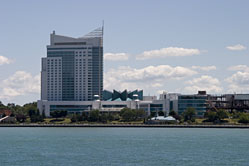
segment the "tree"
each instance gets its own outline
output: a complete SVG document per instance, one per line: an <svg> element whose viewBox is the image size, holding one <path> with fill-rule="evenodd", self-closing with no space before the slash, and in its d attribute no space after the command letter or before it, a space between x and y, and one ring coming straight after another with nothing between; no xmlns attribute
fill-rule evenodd
<svg viewBox="0 0 249 166"><path fill-rule="evenodd" d="M33 114L37 114L38 109L37 108L37 103L35 102L31 103L28 103L24 105L22 106L24 107L20 107L31 117Z"/></svg>
<svg viewBox="0 0 249 166"><path fill-rule="evenodd" d="M175 118L176 120L181 121L182 120L182 116L181 115L177 115L179 114L173 110L172 109L169 113L169 116L171 116Z"/></svg>
<svg viewBox="0 0 249 166"><path fill-rule="evenodd" d="M32 109L27 111L29 112L28 113L29 117L34 116L32 115L37 115L37 111Z"/></svg>
<svg viewBox="0 0 249 166"><path fill-rule="evenodd" d="M123 108L120 113L120 115L124 121L134 121L136 118L136 114L134 110L127 108Z"/></svg>
<svg viewBox="0 0 249 166"><path fill-rule="evenodd" d="M115 120L114 114L113 116L111 113L108 113L108 117L107 117L109 121L111 121Z"/></svg>
<svg viewBox="0 0 249 166"><path fill-rule="evenodd" d="M144 110L142 109L133 110L135 111L135 120L140 120L144 118L145 118L146 114Z"/></svg>
<svg viewBox="0 0 249 166"><path fill-rule="evenodd" d="M196 111L195 108L190 107L188 108L187 109L187 110L183 112L184 121L189 121L194 122L195 120Z"/></svg>
<svg viewBox="0 0 249 166"><path fill-rule="evenodd" d="M151 111L150 116L153 117L157 116L156 112L155 111Z"/></svg>
<svg viewBox="0 0 249 166"><path fill-rule="evenodd" d="M0 106L4 106L2 102L0 100Z"/></svg>
<svg viewBox="0 0 249 166"><path fill-rule="evenodd" d="M228 113L224 110L223 109L219 109L218 111L217 109L217 118L219 121L223 121L221 120L224 119L228 117Z"/></svg>
<svg viewBox="0 0 249 166"><path fill-rule="evenodd" d="M2 115L2 118L7 116L6 115L4 112Z"/></svg>
<svg viewBox="0 0 249 166"><path fill-rule="evenodd" d="M242 123L249 123L249 119L248 115L247 115L244 113L242 113L239 118L239 121L237 122Z"/></svg>
<svg viewBox="0 0 249 166"><path fill-rule="evenodd" d="M79 121L83 121L83 119L82 115L78 114L76 114L76 120Z"/></svg>
<svg viewBox="0 0 249 166"><path fill-rule="evenodd" d="M42 117L43 119L46 118L45 111L43 109L42 113Z"/></svg>
<svg viewBox="0 0 249 166"><path fill-rule="evenodd" d="M19 105L15 105L14 107L10 108L9 108L12 112L14 115L22 114L23 115L27 116L28 114L29 113L25 110L24 109L24 108Z"/></svg>
<svg viewBox="0 0 249 166"><path fill-rule="evenodd" d="M88 116L86 112L82 112L82 116L81 114L82 118L82 121L87 121L88 120Z"/></svg>
<svg viewBox="0 0 249 166"><path fill-rule="evenodd" d="M217 119L217 113L213 111L207 111L204 116L204 117L208 119L204 121L208 122L215 122Z"/></svg>
<svg viewBox="0 0 249 166"><path fill-rule="evenodd" d="M10 110L11 109L15 107L15 104L13 103L8 103L7 106Z"/></svg>
<svg viewBox="0 0 249 166"><path fill-rule="evenodd" d="M108 119L108 115L106 113L102 113L100 117L100 121L103 123L107 123Z"/></svg>
<svg viewBox="0 0 249 166"><path fill-rule="evenodd" d="M100 115L99 110L91 110L89 116L89 121L94 122L99 121L100 117Z"/></svg>
<svg viewBox="0 0 249 166"><path fill-rule="evenodd" d="M25 122L26 120L26 116L22 114L17 114L16 116L16 120L21 123Z"/></svg>
<svg viewBox="0 0 249 166"><path fill-rule="evenodd" d="M64 110L59 113L61 113L60 116L62 117L66 117L67 115L67 111Z"/></svg>
<svg viewBox="0 0 249 166"><path fill-rule="evenodd" d="M9 108L7 107L6 107L0 100L0 110L7 109Z"/></svg>
<svg viewBox="0 0 249 166"><path fill-rule="evenodd" d="M56 118L65 117L67 116L67 111L61 110L63 111L57 110L54 111L49 114L52 116L52 117L58 119Z"/></svg>
<svg viewBox="0 0 249 166"><path fill-rule="evenodd" d="M73 114L73 116L71 118L71 122L73 123L77 121L77 118L75 114Z"/></svg>
<svg viewBox="0 0 249 166"><path fill-rule="evenodd" d="M164 112L163 111L159 111L158 114L158 116L164 116Z"/></svg>
<svg viewBox="0 0 249 166"><path fill-rule="evenodd" d="M172 109L169 113L169 116L175 117L174 116L178 114L173 110Z"/></svg>
<svg viewBox="0 0 249 166"><path fill-rule="evenodd" d="M41 122L45 121L44 120L41 115L32 115L30 118L31 123Z"/></svg>
<svg viewBox="0 0 249 166"><path fill-rule="evenodd" d="M206 118L208 119L204 121L209 122L222 122L223 120L224 119L228 117L228 113L224 110L222 109L220 109L216 111L211 111L211 110L206 112L204 116Z"/></svg>
<svg viewBox="0 0 249 166"><path fill-rule="evenodd" d="M118 113L110 115L113 117L113 120L118 121L122 118L121 117L120 114L116 114Z"/></svg>

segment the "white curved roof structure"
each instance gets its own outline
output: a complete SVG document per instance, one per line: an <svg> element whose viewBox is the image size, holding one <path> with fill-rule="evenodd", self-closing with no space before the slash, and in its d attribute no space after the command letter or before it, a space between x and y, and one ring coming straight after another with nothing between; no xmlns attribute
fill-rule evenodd
<svg viewBox="0 0 249 166"><path fill-rule="evenodd" d="M162 116L159 116L151 118L151 120L155 120L164 121L174 121L177 120L173 117L171 116L166 117Z"/></svg>

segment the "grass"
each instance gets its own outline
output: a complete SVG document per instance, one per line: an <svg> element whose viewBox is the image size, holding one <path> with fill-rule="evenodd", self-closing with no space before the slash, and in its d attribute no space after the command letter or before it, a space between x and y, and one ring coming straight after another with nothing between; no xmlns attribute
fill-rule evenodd
<svg viewBox="0 0 249 166"><path fill-rule="evenodd" d="M55 124L70 124L71 123L71 119L69 118L56 118L58 119L54 118L45 118L43 123L47 123L48 125L48 123Z"/></svg>
<svg viewBox="0 0 249 166"><path fill-rule="evenodd" d="M223 120L227 120L228 122L228 124L241 124L239 123L238 122L239 119L233 119L227 118Z"/></svg>
<svg viewBox="0 0 249 166"><path fill-rule="evenodd" d="M115 121L111 121L108 123L113 124L143 124L143 120L135 121L126 122L117 120Z"/></svg>
<svg viewBox="0 0 249 166"><path fill-rule="evenodd" d="M201 118L196 118L196 121L194 121L198 124L202 124L205 119Z"/></svg>
<svg viewBox="0 0 249 166"><path fill-rule="evenodd" d="M66 117L67 118L57 118L59 119L53 118L45 118L43 123L48 124L71 124L71 119ZM143 120L137 121L126 122L117 120L113 121L108 121L107 124L143 124ZM229 121L225 124L241 124L239 123L238 123L238 119L232 119L231 119L228 118L223 120ZM196 119L195 123L198 124L205 124L209 123L212 124L212 122L202 122L206 119L204 118L196 118ZM92 122L82 121L80 122L76 122L72 124L100 124L102 122ZM29 123L30 120L28 119L25 121Z"/></svg>
<svg viewBox="0 0 249 166"><path fill-rule="evenodd" d="M241 124L239 123L238 122L239 119L236 119L226 118L223 120L228 121L224 124ZM196 124L208 124L206 123L210 124L214 124L211 122L202 122L207 119L203 118L196 118L196 122L195 120Z"/></svg>
<svg viewBox="0 0 249 166"><path fill-rule="evenodd" d="M70 118L68 117L64 117L66 118L45 118L43 122L38 122L41 124L102 124L102 122L91 122L83 121L72 123ZM143 124L143 120L127 122L121 121L123 120L117 120L113 121L109 121L105 124ZM202 122L207 119L203 118L196 118L195 124L208 124L212 125L214 123L210 122ZM238 119L227 118L223 120L226 120L227 122L223 124L239 124L241 123L238 123ZM30 123L30 118L28 117L25 122L26 123Z"/></svg>

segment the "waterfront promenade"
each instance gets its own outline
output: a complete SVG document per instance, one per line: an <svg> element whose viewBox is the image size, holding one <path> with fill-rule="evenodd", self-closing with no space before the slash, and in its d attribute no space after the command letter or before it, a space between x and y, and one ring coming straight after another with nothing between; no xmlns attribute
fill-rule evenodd
<svg viewBox="0 0 249 166"><path fill-rule="evenodd" d="M249 125L181 125L163 124L159 124L161 125L155 124L0 124L0 127L113 127L136 128L176 128L234 128L249 129Z"/></svg>

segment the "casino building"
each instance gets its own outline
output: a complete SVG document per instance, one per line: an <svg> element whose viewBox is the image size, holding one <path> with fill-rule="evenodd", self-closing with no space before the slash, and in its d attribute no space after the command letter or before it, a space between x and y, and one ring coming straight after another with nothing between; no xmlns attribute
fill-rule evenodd
<svg viewBox="0 0 249 166"><path fill-rule="evenodd" d="M148 112L149 115L151 111L166 111L166 104L164 100L155 100L155 97L144 97L142 90L128 91L127 90L120 92L115 90L111 92L107 90L103 91L103 26L89 33L82 37L76 38L58 35L54 31L50 36L50 45L47 46L47 57L42 58L41 81L41 98L38 102L38 108L41 114L44 111L46 116L50 116L50 112L57 110L65 110L69 113L80 113L84 111L90 111L94 109L98 109L101 111L115 112L120 110L125 107L136 109L141 108Z"/></svg>

